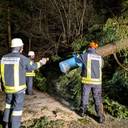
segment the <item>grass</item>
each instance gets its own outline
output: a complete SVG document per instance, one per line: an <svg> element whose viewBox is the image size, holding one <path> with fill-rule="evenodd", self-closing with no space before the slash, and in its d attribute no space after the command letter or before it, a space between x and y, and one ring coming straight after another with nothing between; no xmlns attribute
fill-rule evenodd
<svg viewBox="0 0 128 128"><path fill-rule="evenodd" d="M54 120L49 120L48 117L45 116L40 119L36 120L34 120L32 125L31 123L31 125L27 127L27 124L21 127L24 128L62 128L64 125L64 121L62 120L58 120L52 121Z"/></svg>

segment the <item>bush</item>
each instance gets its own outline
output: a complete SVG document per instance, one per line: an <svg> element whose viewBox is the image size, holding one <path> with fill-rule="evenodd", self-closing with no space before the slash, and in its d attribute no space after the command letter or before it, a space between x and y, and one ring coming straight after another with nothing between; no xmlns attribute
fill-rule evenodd
<svg viewBox="0 0 128 128"><path fill-rule="evenodd" d="M128 105L127 99L128 95L128 73L121 69L117 69L115 73L113 75L112 79L105 83L104 88L106 96L107 96L112 99L119 102L120 103L126 105Z"/></svg>
<svg viewBox="0 0 128 128"><path fill-rule="evenodd" d="M42 119L34 120L32 125L28 127L31 128L62 128L64 124L64 121L60 120L52 121L51 119L51 122L48 118L48 117L45 116L45 117L40 118ZM24 128L25 128L25 126L21 127Z"/></svg>
<svg viewBox="0 0 128 128"><path fill-rule="evenodd" d="M127 21L127 17L124 17L123 16L119 17L109 18L106 23L103 27L103 31L104 35L102 38L102 41L106 43L111 42L118 40L119 40L123 39L128 38L128 30Z"/></svg>
<svg viewBox="0 0 128 128"><path fill-rule="evenodd" d="M128 119L128 108L127 107L122 105L115 101L111 100L107 97L104 99L104 107L106 111L110 114L115 117Z"/></svg>
<svg viewBox="0 0 128 128"><path fill-rule="evenodd" d="M47 80L42 74L38 72L35 77L34 80L34 84L36 88L40 90L45 92L46 90L47 92L48 87Z"/></svg>
<svg viewBox="0 0 128 128"><path fill-rule="evenodd" d="M57 93L62 97L70 101L73 106L78 106L80 101L81 91L81 81L80 76L79 69L75 69L71 71L65 75L60 76L58 79L59 80L54 81L54 83Z"/></svg>

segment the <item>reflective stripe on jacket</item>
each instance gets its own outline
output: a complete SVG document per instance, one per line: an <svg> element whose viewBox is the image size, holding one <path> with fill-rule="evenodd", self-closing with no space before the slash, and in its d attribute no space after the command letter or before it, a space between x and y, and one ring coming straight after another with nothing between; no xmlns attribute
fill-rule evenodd
<svg viewBox="0 0 128 128"><path fill-rule="evenodd" d="M86 64L87 64L86 70L87 72L87 76L86 77L82 77L82 83L87 84L101 84L102 80L102 71L101 73L102 61L101 56L100 56L93 54L88 54L87 56L87 60Z"/></svg>
<svg viewBox="0 0 128 128"><path fill-rule="evenodd" d="M82 72L81 74L82 78L81 82L84 84L92 84L101 85L102 83L102 70L101 72L102 68L102 57L98 55L95 53L95 49L90 49L86 52L88 53L81 54L79 58L77 59L76 60L76 61L81 62L83 66L82 67Z"/></svg>
<svg viewBox="0 0 128 128"><path fill-rule="evenodd" d="M1 62L1 73L4 89L5 92L8 93L14 93L22 90L26 88L26 78L25 73L26 75L26 69L33 70L37 69L41 66L40 62L36 63L33 63L31 66L30 62L29 58L28 58L24 56L19 53L10 53L2 57Z"/></svg>
<svg viewBox="0 0 128 128"><path fill-rule="evenodd" d="M35 72L33 71L31 72L26 72L26 76L29 77L30 76L34 77L35 76Z"/></svg>
<svg viewBox="0 0 128 128"><path fill-rule="evenodd" d="M34 77L35 75L35 71L33 69L32 71L28 71L26 72L26 76L29 77L29 76ZM31 65L35 62L31 60L30 62L30 66Z"/></svg>

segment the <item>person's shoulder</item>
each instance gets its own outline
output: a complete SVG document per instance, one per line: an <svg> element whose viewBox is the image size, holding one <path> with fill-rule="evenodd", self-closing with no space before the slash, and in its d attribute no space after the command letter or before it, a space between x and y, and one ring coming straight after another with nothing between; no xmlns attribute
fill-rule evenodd
<svg viewBox="0 0 128 128"><path fill-rule="evenodd" d="M82 52L82 56L86 57L89 53L88 52L84 52L83 54Z"/></svg>
<svg viewBox="0 0 128 128"><path fill-rule="evenodd" d="M30 62L29 58L25 56L22 54L20 54L20 59L22 63L26 64Z"/></svg>
<svg viewBox="0 0 128 128"><path fill-rule="evenodd" d="M22 54L20 54L20 58L24 60L28 60L30 59Z"/></svg>
<svg viewBox="0 0 128 128"><path fill-rule="evenodd" d="M85 51L81 54L86 55L89 53L86 51Z"/></svg>
<svg viewBox="0 0 128 128"><path fill-rule="evenodd" d="M94 55L102 58L102 56L96 53L93 53Z"/></svg>
<svg viewBox="0 0 128 128"><path fill-rule="evenodd" d="M20 53L20 57L23 58L27 58L25 55L21 54Z"/></svg>
<svg viewBox="0 0 128 128"><path fill-rule="evenodd" d="M9 57L11 54L12 53L8 53L3 55L2 56L1 58L5 57Z"/></svg>

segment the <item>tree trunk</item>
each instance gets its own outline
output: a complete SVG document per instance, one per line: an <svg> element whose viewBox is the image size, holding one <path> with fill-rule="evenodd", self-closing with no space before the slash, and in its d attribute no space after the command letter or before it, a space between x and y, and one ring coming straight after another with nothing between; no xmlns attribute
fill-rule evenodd
<svg viewBox="0 0 128 128"><path fill-rule="evenodd" d="M8 26L8 38L9 46L10 48L11 40L11 29L10 16L10 7L8 7L8 17L6 18L8 18L7 22Z"/></svg>
<svg viewBox="0 0 128 128"><path fill-rule="evenodd" d="M102 47L99 47L96 51L96 53L104 57L112 54L121 51L119 50L124 50L128 48L128 39L123 39L125 40L122 40L115 42L111 44L108 44Z"/></svg>

